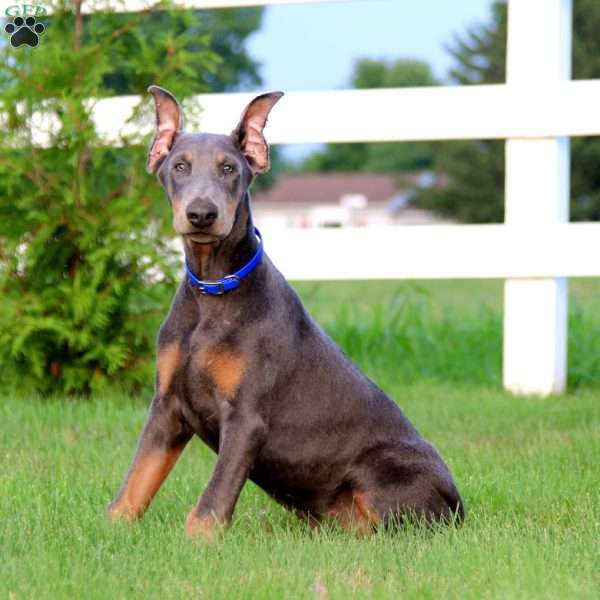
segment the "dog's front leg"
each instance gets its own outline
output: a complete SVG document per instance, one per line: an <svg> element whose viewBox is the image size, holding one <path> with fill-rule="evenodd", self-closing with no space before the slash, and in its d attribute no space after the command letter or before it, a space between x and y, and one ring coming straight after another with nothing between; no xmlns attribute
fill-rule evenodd
<svg viewBox="0 0 600 600"><path fill-rule="evenodd" d="M177 460L191 436L183 422L176 398L161 395L157 395L152 403L145 427L140 438L134 459L121 490L109 507L109 515L114 519L122 518L132 520L141 517Z"/></svg>
<svg viewBox="0 0 600 600"><path fill-rule="evenodd" d="M186 525L186 533L193 538L200 538L212 542L218 530L228 524L231 519L239 495L257 455L266 437L267 428L262 418L241 400L233 405L226 401L220 407L221 411L218 458L212 477L194 509L189 513Z"/></svg>

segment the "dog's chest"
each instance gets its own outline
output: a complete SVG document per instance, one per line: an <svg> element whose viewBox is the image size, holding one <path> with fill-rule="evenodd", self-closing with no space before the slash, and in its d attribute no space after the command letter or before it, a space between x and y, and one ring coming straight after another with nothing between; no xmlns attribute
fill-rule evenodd
<svg viewBox="0 0 600 600"><path fill-rule="evenodd" d="M188 352L180 376L179 394L181 398L184 416L187 421L201 438L214 448L218 446L219 424L219 407L214 384L201 360L202 356L198 350L194 352Z"/></svg>
<svg viewBox="0 0 600 600"><path fill-rule="evenodd" d="M182 398L193 417L211 430L218 429L219 405L236 397L248 368L248 362L245 356L236 346L221 335L217 336L198 330L193 333L184 349L185 355L182 376Z"/></svg>

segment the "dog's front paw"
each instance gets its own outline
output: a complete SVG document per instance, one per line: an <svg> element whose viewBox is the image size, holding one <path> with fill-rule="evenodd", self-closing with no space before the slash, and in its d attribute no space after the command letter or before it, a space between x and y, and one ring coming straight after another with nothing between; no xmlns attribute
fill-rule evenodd
<svg viewBox="0 0 600 600"><path fill-rule="evenodd" d="M213 515L198 515L196 511L192 511L188 516L185 529L187 537L193 540L198 540L207 543L213 543L224 529L225 524L219 522Z"/></svg>
<svg viewBox="0 0 600 600"><path fill-rule="evenodd" d="M135 510L128 502L115 500L106 508L106 514L108 519L111 523L120 522L132 522L138 520L141 516L140 512Z"/></svg>

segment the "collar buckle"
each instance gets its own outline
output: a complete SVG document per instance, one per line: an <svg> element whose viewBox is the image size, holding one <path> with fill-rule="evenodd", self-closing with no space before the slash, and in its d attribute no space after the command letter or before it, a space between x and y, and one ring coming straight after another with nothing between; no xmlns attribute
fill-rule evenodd
<svg viewBox="0 0 600 600"><path fill-rule="evenodd" d="M236 274L226 276L222 279L217 281L206 281L202 282L202 286L197 286L200 292L205 295L215 295L220 296L226 294L227 292L239 287L241 280Z"/></svg>
<svg viewBox="0 0 600 600"><path fill-rule="evenodd" d="M223 287L227 282L231 282L227 290L226 288L223 293L229 290L235 289L235 288L239 287L241 280L239 276L235 274L231 274L233 275L228 275L223 278L220 282Z"/></svg>

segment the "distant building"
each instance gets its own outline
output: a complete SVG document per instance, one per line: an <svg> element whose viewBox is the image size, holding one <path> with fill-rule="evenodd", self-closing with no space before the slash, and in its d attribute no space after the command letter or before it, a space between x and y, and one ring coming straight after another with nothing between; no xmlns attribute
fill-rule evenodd
<svg viewBox="0 0 600 600"><path fill-rule="evenodd" d="M268 191L253 193L253 215L258 226L281 227L361 227L372 225L421 224L443 222L431 212L412 206L418 188L443 185L443 181L430 172L408 173L399 178L391 175L339 173L283 175Z"/></svg>

